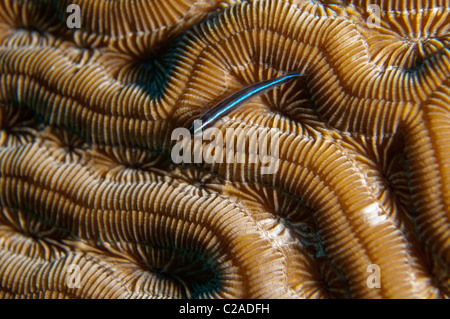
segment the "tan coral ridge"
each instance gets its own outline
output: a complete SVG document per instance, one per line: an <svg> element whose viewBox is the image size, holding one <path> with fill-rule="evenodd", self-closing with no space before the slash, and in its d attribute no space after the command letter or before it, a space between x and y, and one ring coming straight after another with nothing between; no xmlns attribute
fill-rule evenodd
<svg viewBox="0 0 450 319"><path fill-rule="evenodd" d="M449 148L450 100L450 16L449 1L354 1L198 1L190 0L138 1L70 1L81 6L83 28L74 31L64 26L67 1L4 1L0 4L0 296L7 298L214 298L218 297L283 298L436 298L449 297L450 231ZM261 175L260 166L236 163L176 165L171 161L171 131L179 126L188 128L195 118L215 103L248 85L293 71L309 74L304 81L294 81L255 99L232 115L220 128L235 127L249 134L257 128L273 128L280 133L280 167L275 175ZM381 288L370 288L368 266L376 264L381 271ZM379 24L371 12L373 2L380 8ZM80 282L73 287L73 266L80 273Z"/></svg>

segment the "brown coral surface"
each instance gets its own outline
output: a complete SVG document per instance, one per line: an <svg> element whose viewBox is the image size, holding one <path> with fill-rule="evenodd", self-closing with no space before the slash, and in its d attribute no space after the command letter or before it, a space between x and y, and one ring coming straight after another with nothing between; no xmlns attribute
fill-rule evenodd
<svg viewBox="0 0 450 319"><path fill-rule="evenodd" d="M70 0L2 0L0 10L0 298L14 298L445 298L450 296L450 4L448 0L381 1L223 0ZM196 117L241 88L294 71L308 75L254 98L218 124L219 129L236 128L242 133L237 139L245 151L235 155L239 161L178 163L172 157L174 128L189 128ZM251 163L252 134L262 129L273 129L279 138L278 170L273 174L262 174L263 162ZM68 20L80 18L81 27L69 28ZM209 147L205 140L195 151ZM265 141L274 145L273 135Z"/></svg>

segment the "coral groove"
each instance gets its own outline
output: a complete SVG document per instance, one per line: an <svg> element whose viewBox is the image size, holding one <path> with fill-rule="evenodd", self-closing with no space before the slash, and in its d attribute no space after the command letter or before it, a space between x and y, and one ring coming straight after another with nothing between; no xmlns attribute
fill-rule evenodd
<svg viewBox="0 0 450 319"><path fill-rule="evenodd" d="M104 0L4 0L0 4L0 298L449 298L450 287L450 1L417 1L203 0L108 1ZM243 152L221 154L222 162L176 163L171 153L176 142L171 135L176 128L189 128L197 117L231 94L250 85L294 71L307 74L248 102L217 125L222 132L234 127L236 139L224 141L224 149L236 142ZM265 163L253 161L251 150L258 133L265 130L277 133L266 137L267 145L279 145L276 173L264 175ZM71 29L66 25L70 3L80 7L82 28ZM369 283L373 265L380 269L380 287L374 289ZM193 154L212 150L207 142L192 143Z"/></svg>

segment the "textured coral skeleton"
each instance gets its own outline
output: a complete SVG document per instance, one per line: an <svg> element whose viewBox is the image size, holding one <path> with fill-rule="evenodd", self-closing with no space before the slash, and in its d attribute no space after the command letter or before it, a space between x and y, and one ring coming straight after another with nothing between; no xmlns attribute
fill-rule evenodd
<svg viewBox="0 0 450 319"><path fill-rule="evenodd" d="M450 291L450 4L448 0L341 1L263 0L246 1L144 0L125 1L87 0L2 0L0 6L0 296L6 298L448 298ZM251 101L231 115L221 127L274 128L280 133L280 167L276 175L260 175L260 166L236 163L176 165L171 161L171 132L177 127L190 127L195 118L231 94L249 85L294 71L308 74L307 81L292 81ZM71 29L66 26L67 6L73 3L81 7L81 29ZM379 265L381 288L370 288L367 283L369 265ZM80 275L78 286L70 285L69 266L76 265ZM369 5L378 4L380 16L375 19Z"/></svg>

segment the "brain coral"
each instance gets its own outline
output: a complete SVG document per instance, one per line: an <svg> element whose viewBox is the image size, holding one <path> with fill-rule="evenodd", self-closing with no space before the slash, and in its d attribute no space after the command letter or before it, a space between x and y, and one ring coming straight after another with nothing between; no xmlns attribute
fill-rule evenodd
<svg viewBox="0 0 450 319"><path fill-rule="evenodd" d="M411 1L224 0L115 0L2 0L0 6L0 294L4 298L444 298L450 297L450 4L449 0ZM258 129L270 128L279 135L278 170L273 174L261 174L262 163L251 163L248 151L240 154L241 163L176 163L171 156L174 128L187 128L205 111L244 87L294 71L307 74L304 79L292 81L251 100L218 124L219 129L237 128L249 136ZM239 139L246 150L251 146L251 138ZM68 27L79 18L80 26Z"/></svg>

